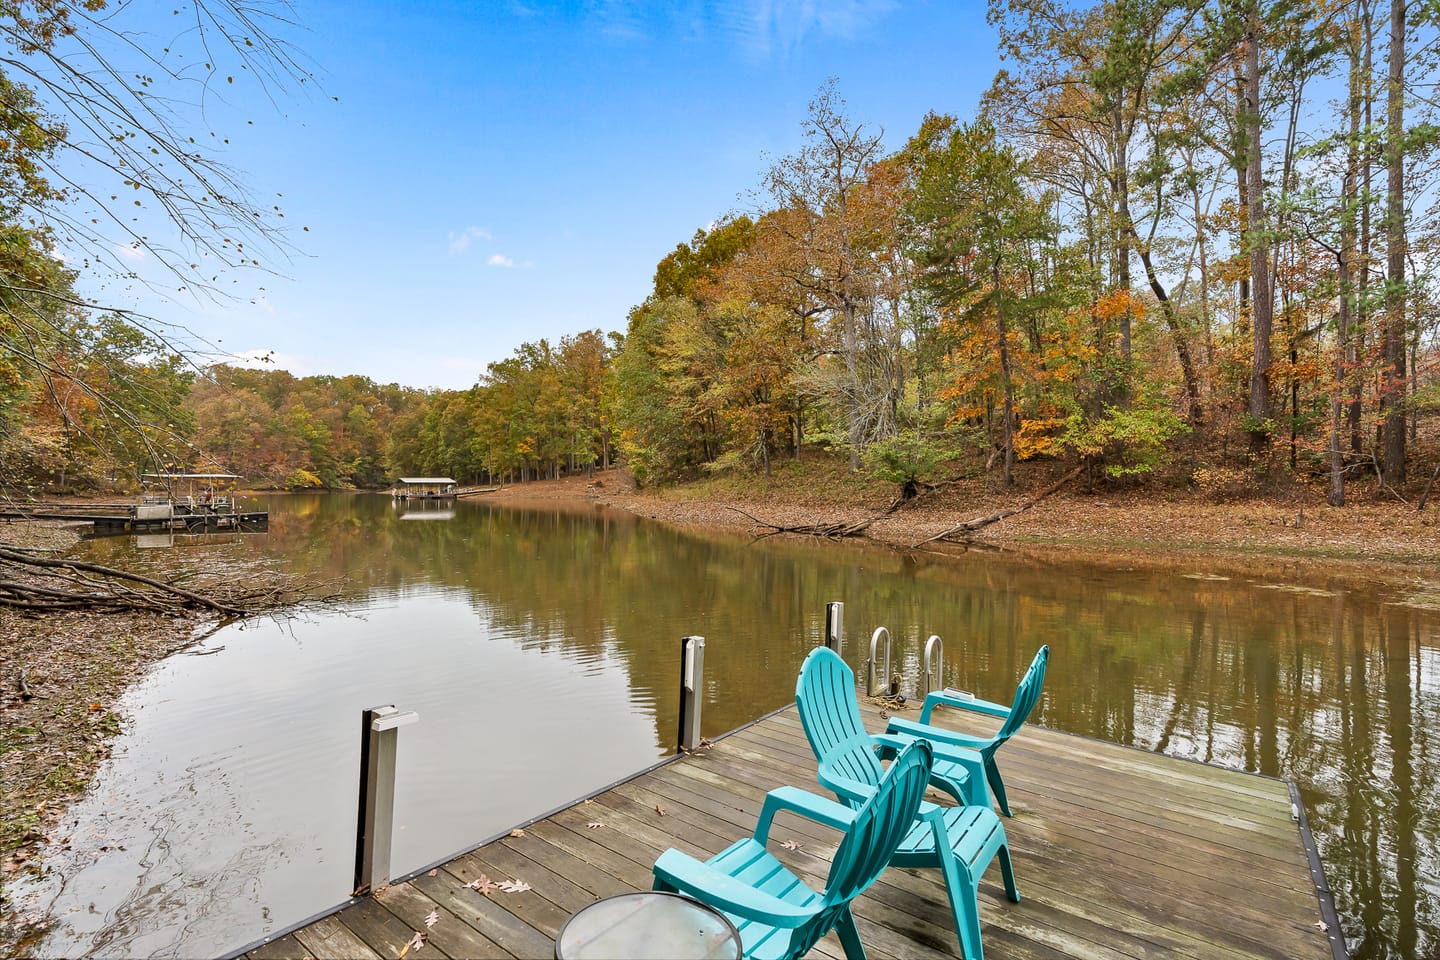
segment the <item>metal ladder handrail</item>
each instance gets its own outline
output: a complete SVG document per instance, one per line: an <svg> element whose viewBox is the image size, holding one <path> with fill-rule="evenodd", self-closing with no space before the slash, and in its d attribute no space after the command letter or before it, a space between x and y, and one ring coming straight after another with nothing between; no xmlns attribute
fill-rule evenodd
<svg viewBox="0 0 1440 960"><path fill-rule="evenodd" d="M938 635L931 635L925 644L922 674L922 687L921 696L922 700L934 689L943 684L943 642ZM935 667L933 673L931 667L933 651Z"/></svg>
<svg viewBox="0 0 1440 960"><path fill-rule="evenodd" d="M878 696L876 684L876 650L878 642L883 633L885 643L884 648L885 664L884 677L887 685L891 682L892 672L891 649L891 638L888 630L884 625L875 629L870 642L869 659L867 663L867 696L873 697Z"/></svg>

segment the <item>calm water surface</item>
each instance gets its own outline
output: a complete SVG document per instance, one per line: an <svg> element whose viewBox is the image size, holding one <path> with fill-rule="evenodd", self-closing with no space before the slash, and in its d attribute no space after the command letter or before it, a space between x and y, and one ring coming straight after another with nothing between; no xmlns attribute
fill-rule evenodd
<svg viewBox="0 0 1440 960"><path fill-rule="evenodd" d="M790 701L800 661L821 636L825 601L846 601L847 658L857 670L872 628L888 625L911 693L925 636L938 632L946 642L946 682L1006 701L1038 645L1049 642L1053 656L1037 721L1060 729L1299 781L1355 958L1428 958L1440 951L1440 768L1436 670L1440 647L1440 585L1417 581L1413 588L1314 582L1277 561L1256 559L1248 572L1223 576L1195 567L1157 573L988 553L914 558L875 548L694 534L591 508L520 510L464 501L452 509L406 510L377 495L271 497L266 535L108 539L90 545L96 559L161 570L263 554L295 572L343 582L347 601L335 612L228 627L159 666L121 704L131 719L90 794L70 811L70 850L52 854L50 876L13 891L58 921L35 956L194 956L224 953L344 900L351 885L360 710L386 702L419 712L421 721L400 731L393 872L411 872L641 768L674 749L680 637L706 636L704 731L714 737Z"/></svg>

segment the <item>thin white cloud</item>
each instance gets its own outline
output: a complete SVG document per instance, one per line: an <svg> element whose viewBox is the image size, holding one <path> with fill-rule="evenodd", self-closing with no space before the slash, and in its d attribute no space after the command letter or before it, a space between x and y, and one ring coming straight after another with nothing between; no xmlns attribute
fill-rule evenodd
<svg viewBox="0 0 1440 960"><path fill-rule="evenodd" d="M509 268L513 267L514 263L513 258L498 253L491 256L488 261L489 266L495 266Z"/></svg>
<svg viewBox="0 0 1440 960"><path fill-rule="evenodd" d="M585 4L585 14L591 25L600 32L613 38L628 41L643 40L649 37L644 24L645 12L630 0L588 0Z"/></svg>
<svg viewBox="0 0 1440 960"><path fill-rule="evenodd" d="M115 246L114 251L116 255L125 260L132 262L143 262L147 257L147 252L143 247L133 244L120 244Z"/></svg>
<svg viewBox="0 0 1440 960"><path fill-rule="evenodd" d="M753 55L765 57L774 53L789 54L813 35L850 39L859 35L870 25L896 8L895 0L839 0L817 3L812 0L733 0L718 5L714 13L718 27L731 35Z"/></svg>
<svg viewBox="0 0 1440 960"><path fill-rule="evenodd" d="M476 240L491 239L491 233L487 228L471 225L460 231L450 231L448 235L448 244L451 254L457 254L466 252Z"/></svg>

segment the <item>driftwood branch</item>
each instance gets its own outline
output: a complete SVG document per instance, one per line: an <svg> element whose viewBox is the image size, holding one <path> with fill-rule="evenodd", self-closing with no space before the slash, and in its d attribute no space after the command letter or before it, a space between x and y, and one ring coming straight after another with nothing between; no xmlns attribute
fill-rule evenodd
<svg viewBox="0 0 1440 960"><path fill-rule="evenodd" d="M121 569L73 559L55 559L0 546L0 606L35 613L85 609L115 611L125 610L176 613L182 610L202 610L228 617L245 616L296 603L328 599L321 593L335 594L334 588L305 584L280 574L259 574L239 580L231 576L215 576L215 582L191 589Z"/></svg>
<svg viewBox="0 0 1440 960"><path fill-rule="evenodd" d="M879 515L857 521L843 521L789 525L774 524L760 519L745 511L732 506L728 508L746 517L756 524L769 530L766 536L782 533L791 533L836 539L861 535L876 521L890 515L898 506L898 502Z"/></svg>
<svg viewBox="0 0 1440 960"><path fill-rule="evenodd" d="M92 573L115 581L111 588L113 600L118 604L140 606L150 602L150 595L135 592L127 584L141 584L160 594L187 601L189 605L228 615L242 615L248 611L244 607L214 599L180 587L127 571L76 560L52 559L17 553L5 548L0 548L0 561L54 570ZM36 587L32 592L67 599L82 599L86 594L42 589ZM14 582L2 585L11 593L16 589ZM100 585L92 583L92 590ZM60 572L60 578L69 580Z"/></svg>
<svg viewBox="0 0 1440 960"><path fill-rule="evenodd" d="M1032 498L1018 506L1001 510L988 515L967 520L913 545L912 549L935 541L947 539L959 535L968 536L981 529L994 523L1029 509L1058 491L1066 484L1083 472L1083 465L1074 469Z"/></svg>

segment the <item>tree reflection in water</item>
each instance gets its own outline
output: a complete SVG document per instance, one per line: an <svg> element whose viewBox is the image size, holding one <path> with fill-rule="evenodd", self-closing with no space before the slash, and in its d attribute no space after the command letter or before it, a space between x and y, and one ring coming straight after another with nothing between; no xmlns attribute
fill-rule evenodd
<svg viewBox="0 0 1440 960"><path fill-rule="evenodd" d="M863 676L862 647L875 625L889 626L907 693L913 693L924 639L936 632L946 641L946 684L1006 698L1039 644L1053 650L1045 694L1033 721L1064 730L1298 781L1355 958L1430 957L1440 948L1437 775L1435 671L1440 632L1438 605L1385 587L1309 578L1277 561L1246 560L1228 570L1187 564L1160 573L1099 559L1083 564L1008 553L908 556L880 548L683 531L587 506L523 510L462 500L451 517L406 524L388 497L300 495L268 499L269 533L206 549L273 556L294 572L343 581L355 611L397 607L414 625L402 640L443 672L478 635L507 638L525 652L581 663L587 676L620 675L650 734L640 752L656 757L672 749L676 725L679 638L706 635L704 733L713 737L789 702L800 661L822 635L825 602L846 601L847 659ZM165 567L182 550L140 552L118 539L93 545L102 558ZM426 623L422 597L468 605L479 628ZM338 675L368 669L362 657L327 665ZM507 724L507 735L524 735L524 717ZM567 749L563 743L536 743L537 752ZM600 784L572 783L569 798ZM480 838L456 834L449 850ZM437 696L462 680L435 685ZM456 750L477 749L473 736Z"/></svg>

